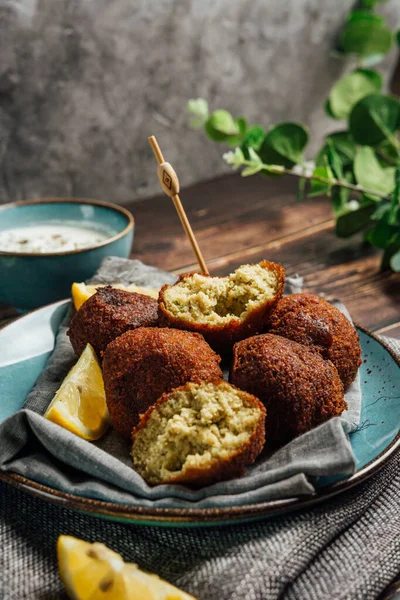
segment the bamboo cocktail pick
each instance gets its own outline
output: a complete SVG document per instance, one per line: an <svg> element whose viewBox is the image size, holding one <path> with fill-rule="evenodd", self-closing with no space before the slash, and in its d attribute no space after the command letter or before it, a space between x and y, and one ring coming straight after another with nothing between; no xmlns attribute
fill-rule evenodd
<svg viewBox="0 0 400 600"><path fill-rule="evenodd" d="M155 136L149 136L149 141L158 163L157 173L162 189L168 196L172 198L173 202L186 234L189 240L203 274L209 275L208 269L201 252L194 234L183 207L179 195L180 188L178 178L172 166L167 162L165 162L164 158Z"/></svg>

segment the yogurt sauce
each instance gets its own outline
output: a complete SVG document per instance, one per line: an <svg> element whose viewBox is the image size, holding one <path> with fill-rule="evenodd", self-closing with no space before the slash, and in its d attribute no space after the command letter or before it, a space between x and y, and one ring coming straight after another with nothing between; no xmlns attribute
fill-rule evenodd
<svg viewBox="0 0 400 600"><path fill-rule="evenodd" d="M116 234L112 232L107 233L83 227L78 224L52 224L35 225L17 228L8 229L0 232L0 252L47 253L53 253L69 251L92 246L104 241Z"/></svg>

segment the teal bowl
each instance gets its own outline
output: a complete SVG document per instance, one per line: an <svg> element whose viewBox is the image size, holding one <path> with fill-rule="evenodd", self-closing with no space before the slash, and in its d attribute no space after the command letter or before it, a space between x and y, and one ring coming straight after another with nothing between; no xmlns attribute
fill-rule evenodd
<svg viewBox="0 0 400 600"><path fill-rule="evenodd" d="M22 227L55 223L59 225L70 224L88 228L110 236L91 246L68 251L44 253L31 253L0 251L0 302L14 306L20 309L33 309L70 296L71 284L75 281L81 282L93 276L103 259L108 256L129 257L132 245L134 232L134 219L130 212L124 208L107 202L85 199L51 198L17 202L0 206L0 231Z"/></svg>

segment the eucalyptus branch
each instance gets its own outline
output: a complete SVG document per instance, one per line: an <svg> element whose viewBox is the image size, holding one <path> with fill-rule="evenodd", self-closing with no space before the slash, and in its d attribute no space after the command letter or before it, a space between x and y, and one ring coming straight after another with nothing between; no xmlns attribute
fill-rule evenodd
<svg viewBox="0 0 400 600"><path fill-rule="evenodd" d="M317 181L326 184L330 188L337 186L359 193L374 196L384 200L391 200L391 197L374 190L364 187L358 184L352 184L346 181L340 180L334 177L327 178L312 174L303 169L294 170L286 168L280 165L268 165L262 162L260 158L253 149L250 149L251 159L245 158L240 148L236 148L234 152L224 153L223 158L227 164L231 164L234 169L243 167L242 175L245 176L254 174L263 171L275 174L287 175L292 176L309 181Z"/></svg>
<svg viewBox="0 0 400 600"><path fill-rule="evenodd" d="M370 67L376 64L390 51L395 39L400 46L400 30L394 34L381 15L375 13L376 6L387 0L358 0L355 7L349 14L337 39L336 58L356 57L355 67L334 84L325 103L325 113L336 122L347 122L328 134L311 168L304 158L309 136L307 127L297 122L286 121L268 126L249 124L244 116L234 117L228 110L218 109L211 112L205 99L190 100L188 104L192 128L202 128L210 139L218 143L225 143L236 149L224 155L225 162L240 170L243 177L261 172L280 175L285 174L299 179L298 198L303 199L305 186L309 181L308 197L330 194L336 222L336 234L341 237L348 237L363 231L365 240L384 252L381 266L400 272L400 139L400 99L382 91L384 82L380 72ZM352 198L350 192L364 195L361 202Z"/></svg>

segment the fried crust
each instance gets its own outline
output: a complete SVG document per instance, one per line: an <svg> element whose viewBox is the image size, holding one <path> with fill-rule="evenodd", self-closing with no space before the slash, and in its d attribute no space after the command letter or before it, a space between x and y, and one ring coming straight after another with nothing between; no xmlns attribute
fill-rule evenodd
<svg viewBox="0 0 400 600"><path fill-rule="evenodd" d="M79 357L88 343L90 343L100 358L109 343L124 332L141 327L149 327L156 326L158 321L157 301L149 296L117 289L108 286L99 289L94 295L87 299L73 317L67 334L70 339L75 352Z"/></svg>
<svg viewBox="0 0 400 600"><path fill-rule="evenodd" d="M165 299L165 293L171 286L167 284L162 287L159 294L158 304L159 310L159 325L162 327L169 327L197 332L202 334L211 347L221 354L227 354L232 348L233 344L245 338L256 334L262 331L269 316L275 307L282 295L285 281L285 271L281 264L264 260L259 263L262 267L274 272L279 282L277 292L274 298L266 301L260 306L251 311L245 319L239 321L234 319L223 325L215 325L193 322L187 319L177 317L168 310ZM180 276L177 282L172 285L177 285L181 282L191 278L194 273L188 273ZM219 277L210 275L209 278L219 279Z"/></svg>
<svg viewBox="0 0 400 600"><path fill-rule="evenodd" d="M356 329L343 313L322 298L312 294L300 294L293 294L280 299L266 326L266 330L271 333L282 336L315 349L321 354L323 358L331 360L337 369L346 390L354 379L361 363L361 349Z"/></svg>
<svg viewBox="0 0 400 600"><path fill-rule="evenodd" d="M210 347L200 334L165 328L140 328L125 333L117 338L108 345L104 354L103 373L107 405L114 428L122 435L129 438L133 428L138 422L140 414L144 413L162 394L190 381L195 382L223 377L219 364L221 359Z"/></svg>
<svg viewBox="0 0 400 600"><path fill-rule="evenodd" d="M235 451L227 458L214 460L213 464L207 468L187 468L184 474L173 476L164 481L147 481L151 485L172 483L187 485L194 488L198 488L225 480L232 479L243 475L247 466L253 464L265 445L265 424L266 410L264 404L254 396L220 379L208 382L217 386L224 385L232 387L249 403L260 410L260 415L256 427L247 443ZM177 391L187 391L191 388L189 383L168 393L164 393L140 418L139 422L132 432L133 443L138 432L146 426L153 412L159 408L163 403L167 402L173 393Z"/></svg>
<svg viewBox="0 0 400 600"><path fill-rule="evenodd" d="M266 438L268 445L274 446L281 445L335 416L339 416L347 407L344 397L343 385L336 369L331 361L323 359L315 350L282 337L270 334L261 334L236 343L233 350L233 363L230 375L230 381L239 388L245 390L259 398L266 407L268 416L266 422Z"/></svg>

